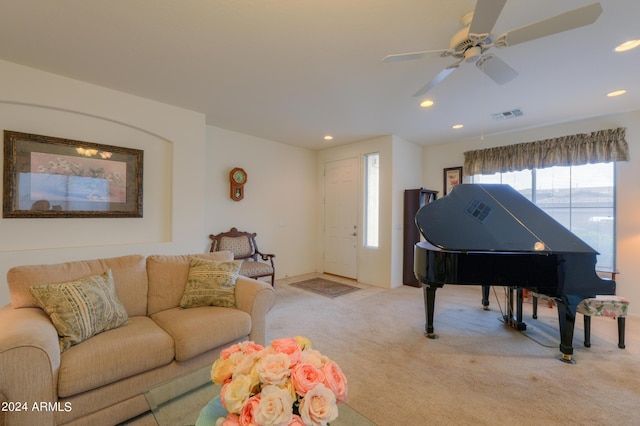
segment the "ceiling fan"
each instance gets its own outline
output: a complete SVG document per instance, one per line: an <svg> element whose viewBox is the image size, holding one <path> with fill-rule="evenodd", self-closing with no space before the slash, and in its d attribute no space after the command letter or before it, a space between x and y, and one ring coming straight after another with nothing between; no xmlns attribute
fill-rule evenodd
<svg viewBox="0 0 640 426"><path fill-rule="evenodd" d="M467 14L462 18L463 28L452 37L449 49L388 55L382 59L385 63L424 58L436 54L442 57L452 57L458 60L449 65L415 93L414 97L423 96L456 70L464 62L473 63L498 84L502 85L514 79L518 74L515 70L495 55L487 52L491 47L504 48L594 23L602 12L602 6L596 2L507 32L496 37L492 33L494 25L502 11L507 0L477 0L476 7L474 11Z"/></svg>

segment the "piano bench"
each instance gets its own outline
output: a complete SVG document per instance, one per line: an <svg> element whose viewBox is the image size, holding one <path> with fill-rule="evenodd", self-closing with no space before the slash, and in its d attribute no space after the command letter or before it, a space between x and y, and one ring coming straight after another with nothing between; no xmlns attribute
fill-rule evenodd
<svg viewBox="0 0 640 426"><path fill-rule="evenodd" d="M613 296L597 296L595 297L582 300L577 307L577 312L584 316L584 347L591 347L590 337L591 325L591 316L603 316L617 319L618 323L618 348L625 349L625 318L628 312L629 300L623 297Z"/></svg>

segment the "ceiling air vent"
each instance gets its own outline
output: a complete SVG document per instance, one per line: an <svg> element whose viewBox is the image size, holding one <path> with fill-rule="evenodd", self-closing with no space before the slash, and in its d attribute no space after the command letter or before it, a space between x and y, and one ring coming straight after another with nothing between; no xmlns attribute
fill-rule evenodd
<svg viewBox="0 0 640 426"><path fill-rule="evenodd" d="M515 118L523 116L523 112L520 108L516 108L508 111L497 113L492 114L492 117L496 120L501 120Z"/></svg>

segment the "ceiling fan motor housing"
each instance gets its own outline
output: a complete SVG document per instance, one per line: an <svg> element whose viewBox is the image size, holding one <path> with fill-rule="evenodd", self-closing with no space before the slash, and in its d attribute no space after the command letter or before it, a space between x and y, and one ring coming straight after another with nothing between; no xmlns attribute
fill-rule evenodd
<svg viewBox="0 0 640 426"><path fill-rule="evenodd" d="M460 59L464 58L465 62L475 62L491 45L493 41L493 37L489 34L475 35L477 34L469 34L469 26L468 26L458 31L450 40L450 50L453 51L452 56Z"/></svg>

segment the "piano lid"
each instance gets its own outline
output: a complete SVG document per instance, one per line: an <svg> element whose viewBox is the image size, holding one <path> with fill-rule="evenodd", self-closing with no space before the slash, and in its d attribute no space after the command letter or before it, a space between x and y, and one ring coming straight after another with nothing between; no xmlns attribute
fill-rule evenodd
<svg viewBox="0 0 640 426"><path fill-rule="evenodd" d="M433 245L441 249L456 251L538 252L543 253L598 253L588 245L509 185L501 184L460 184L455 186L449 194L423 206L416 215L416 224L426 240Z"/></svg>

